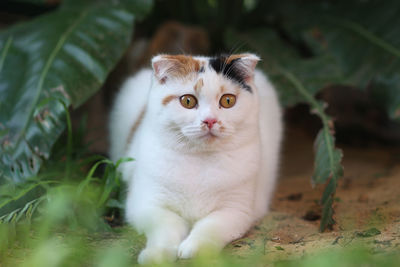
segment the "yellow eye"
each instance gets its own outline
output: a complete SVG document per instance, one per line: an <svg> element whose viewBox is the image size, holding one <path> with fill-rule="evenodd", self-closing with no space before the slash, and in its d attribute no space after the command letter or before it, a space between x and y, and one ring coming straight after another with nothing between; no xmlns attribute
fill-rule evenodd
<svg viewBox="0 0 400 267"><path fill-rule="evenodd" d="M197 103L197 100L195 96L187 94L180 97L180 102L182 106L188 109L192 109L192 108L196 107Z"/></svg>
<svg viewBox="0 0 400 267"><path fill-rule="evenodd" d="M225 108L230 108L234 106L236 102L236 96L232 94L224 94L220 99L220 105Z"/></svg>

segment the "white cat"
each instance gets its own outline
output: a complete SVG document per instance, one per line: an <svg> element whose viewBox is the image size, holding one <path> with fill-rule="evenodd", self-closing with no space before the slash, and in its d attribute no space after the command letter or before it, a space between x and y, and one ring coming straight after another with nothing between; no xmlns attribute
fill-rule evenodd
<svg viewBox="0 0 400 267"><path fill-rule="evenodd" d="M111 158L115 161L121 157L133 157L135 161L122 164L121 171L129 187L126 206L126 220L147 237L147 244L138 257L139 263L156 263L166 260L192 257L202 248L222 249L227 243L244 235L256 221L266 214L276 179L282 131L281 112L275 91L263 73L254 69L260 58L252 54L239 54L212 58L202 57L159 55L152 59L153 71L146 68L125 83L115 101L110 120Z"/></svg>

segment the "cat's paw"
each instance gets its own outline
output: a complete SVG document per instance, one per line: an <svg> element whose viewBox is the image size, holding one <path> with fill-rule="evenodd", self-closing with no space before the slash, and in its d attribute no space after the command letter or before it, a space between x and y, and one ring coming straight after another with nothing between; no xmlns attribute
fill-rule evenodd
<svg viewBox="0 0 400 267"><path fill-rule="evenodd" d="M177 256L177 251L178 250L169 248L163 247L148 247L150 248L146 248L141 251L138 257L138 263L142 265L153 264L160 264L166 262L172 262L176 260Z"/></svg>
<svg viewBox="0 0 400 267"><path fill-rule="evenodd" d="M217 253L222 249L223 245L224 244L220 244L215 240L204 238L200 238L188 237L181 243L178 249L178 258L181 259L187 259L192 258L199 254L200 251L200 253L204 253L209 256L215 255Z"/></svg>
<svg viewBox="0 0 400 267"><path fill-rule="evenodd" d="M178 249L178 258L183 259L188 259L193 257L197 254L200 247L199 241L195 239L187 238L181 243Z"/></svg>

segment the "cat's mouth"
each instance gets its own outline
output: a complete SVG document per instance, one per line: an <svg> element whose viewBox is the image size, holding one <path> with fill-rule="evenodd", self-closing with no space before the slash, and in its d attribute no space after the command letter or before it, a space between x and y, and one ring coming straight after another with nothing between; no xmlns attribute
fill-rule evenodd
<svg viewBox="0 0 400 267"><path fill-rule="evenodd" d="M219 137L217 135L210 131L204 135L206 136L204 137L208 138Z"/></svg>
<svg viewBox="0 0 400 267"><path fill-rule="evenodd" d="M202 142L204 142L206 144L211 144L215 142L218 138L219 137L211 132L209 132L207 133L200 138Z"/></svg>
<svg viewBox="0 0 400 267"><path fill-rule="evenodd" d="M208 131L203 135L199 138L206 140L207 142L212 141L218 138L219 136L214 132L210 130Z"/></svg>

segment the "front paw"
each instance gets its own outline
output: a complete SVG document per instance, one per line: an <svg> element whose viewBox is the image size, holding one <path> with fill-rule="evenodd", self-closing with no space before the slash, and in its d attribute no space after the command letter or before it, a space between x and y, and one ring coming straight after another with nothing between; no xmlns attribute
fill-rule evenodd
<svg viewBox="0 0 400 267"><path fill-rule="evenodd" d="M187 238L187 239L183 241L180 245L178 249L178 258L183 259L188 259L194 257L197 253L199 249L199 242L196 240L191 239Z"/></svg>
<svg viewBox="0 0 400 267"><path fill-rule="evenodd" d="M194 238L189 237L183 241L180 245L178 249L178 258L183 259L187 259L192 258L199 254L199 252L204 252L209 254L213 254L219 252L220 249L221 251L222 246L218 245L217 242L211 240Z"/></svg>
<svg viewBox="0 0 400 267"><path fill-rule="evenodd" d="M138 257L138 263L142 265L155 264L160 264L166 262L172 262L176 260L177 256L177 251L178 250L169 248L161 247L148 247L150 248L146 248L141 251Z"/></svg>

